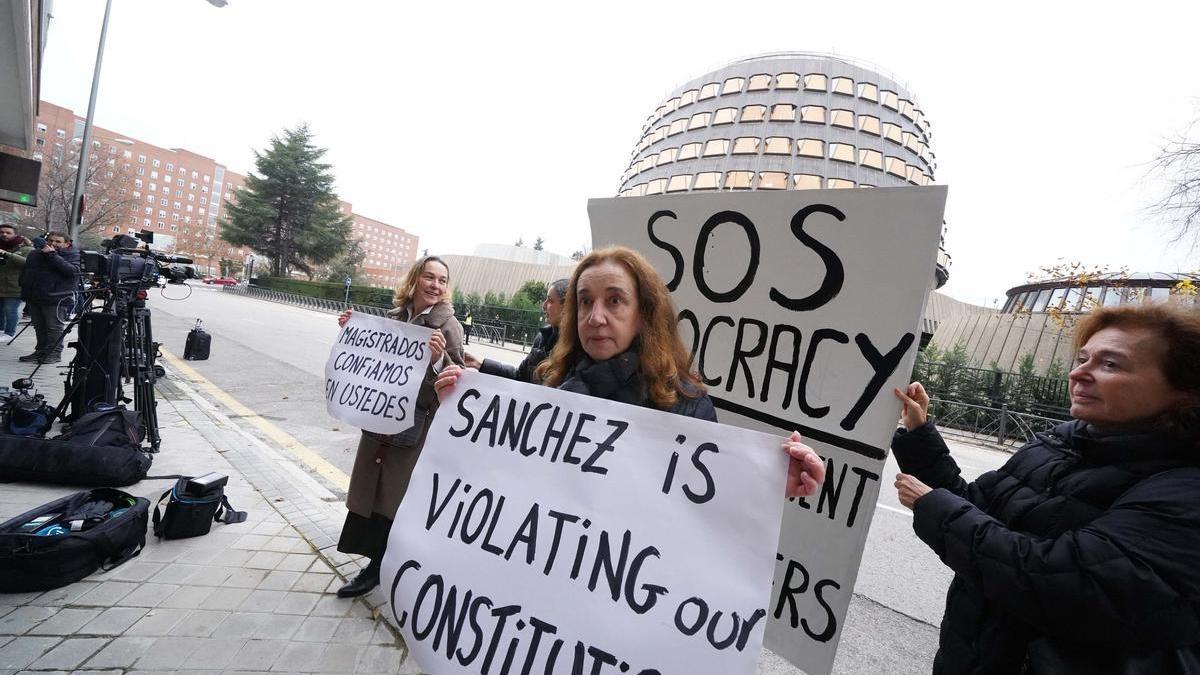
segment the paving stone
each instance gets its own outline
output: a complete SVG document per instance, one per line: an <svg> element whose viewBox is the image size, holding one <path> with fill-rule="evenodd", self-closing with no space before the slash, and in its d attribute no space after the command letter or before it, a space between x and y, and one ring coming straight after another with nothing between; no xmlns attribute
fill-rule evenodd
<svg viewBox="0 0 1200 675"><path fill-rule="evenodd" d="M166 567L165 563L142 561L131 561L123 564L113 570L109 576L113 579L140 582L146 581Z"/></svg>
<svg viewBox="0 0 1200 675"><path fill-rule="evenodd" d="M311 543L302 538L297 538L292 543L289 552L295 554L311 553L315 550Z"/></svg>
<svg viewBox="0 0 1200 675"><path fill-rule="evenodd" d="M200 604L200 608L204 609L221 610L233 610L238 608L246 599L252 591L246 588L238 588L218 588Z"/></svg>
<svg viewBox="0 0 1200 675"><path fill-rule="evenodd" d="M310 672L317 669L321 661L323 653L326 649L327 645L323 643L293 643L287 645L270 669L274 671L295 672Z"/></svg>
<svg viewBox="0 0 1200 675"><path fill-rule="evenodd" d="M252 589L257 587L270 571L263 569L257 569L241 568L235 570L222 584L222 586L229 587Z"/></svg>
<svg viewBox="0 0 1200 675"><path fill-rule="evenodd" d="M78 667L108 643L108 638L68 638L40 657L28 667L33 670L44 670L59 669L72 670Z"/></svg>
<svg viewBox="0 0 1200 675"><path fill-rule="evenodd" d="M73 604L77 606L91 606L110 607L115 605L126 596L136 589L137 584L119 581L105 581L74 600Z"/></svg>
<svg viewBox="0 0 1200 675"><path fill-rule="evenodd" d="M194 610L181 620L171 631L171 635L187 637L201 637L206 638L212 635L215 630L231 613L226 611Z"/></svg>
<svg viewBox="0 0 1200 675"><path fill-rule="evenodd" d="M155 607L164 601L179 589L180 585L160 583L144 583L120 601L120 605L124 606L147 607Z"/></svg>
<svg viewBox="0 0 1200 675"><path fill-rule="evenodd" d="M19 637L0 648L0 669L18 670L24 668L36 660L53 647L63 640L58 637Z"/></svg>
<svg viewBox="0 0 1200 675"><path fill-rule="evenodd" d="M61 610L53 607L23 606L16 609L0 619L0 634L7 635L23 635Z"/></svg>
<svg viewBox="0 0 1200 675"><path fill-rule="evenodd" d="M292 587L292 591L302 591L322 593L325 592L335 578L333 574L310 572L305 572L296 583Z"/></svg>
<svg viewBox="0 0 1200 675"><path fill-rule="evenodd" d="M291 639L299 641L318 642L327 642L331 641L341 621L339 618L310 616L305 619Z"/></svg>
<svg viewBox="0 0 1200 675"><path fill-rule="evenodd" d="M352 671L359 673L395 673L405 655L404 650L399 648L378 646L370 646L358 649L358 658Z"/></svg>
<svg viewBox="0 0 1200 675"><path fill-rule="evenodd" d="M215 591L213 587L195 586L182 586L162 602L158 607L177 608L187 609L196 607Z"/></svg>
<svg viewBox="0 0 1200 675"><path fill-rule="evenodd" d="M212 637L226 637L230 638L239 637L247 638L253 637L265 621L273 615L265 613L256 613L238 612L230 614L217 628L213 633Z"/></svg>
<svg viewBox="0 0 1200 675"><path fill-rule="evenodd" d="M283 560L284 553L280 552L264 551L257 551L246 561L245 565L252 568L273 569Z"/></svg>
<svg viewBox="0 0 1200 675"><path fill-rule="evenodd" d="M234 657L244 646L249 640L245 637L208 638L195 650L183 664L183 668L202 669L208 672L215 672L215 669L222 669L227 667Z"/></svg>
<svg viewBox="0 0 1200 675"><path fill-rule="evenodd" d="M275 608L274 612L282 614L292 614L309 615L322 596L316 593L308 593L288 592L280 603Z"/></svg>
<svg viewBox="0 0 1200 675"><path fill-rule="evenodd" d="M105 610L87 624L79 632L83 634L116 636L123 633L145 616L148 610L141 607L114 607Z"/></svg>
<svg viewBox="0 0 1200 675"><path fill-rule="evenodd" d="M188 614L190 610L183 609L165 608L160 607L149 611L144 617L125 632L125 636L149 636L154 637L167 636L171 634L171 629Z"/></svg>
<svg viewBox="0 0 1200 675"><path fill-rule="evenodd" d="M262 622L254 634L255 639L279 639L284 640L291 639L303 621L305 617L297 615L269 614Z"/></svg>
<svg viewBox="0 0 1200 675"><path fill-rule="evenodd" d="M139 558L146 561L165 563L173 563L180 558L180 550L158 545L149 545L139 554Z"/></svg>
<svg viewBox="0 0 1200 675"><path fill-rule="evenodd" d="M352 601L334 596L322 596L310 614L314 616L319 616L342 617L348 615L351 607L354 603Z"/></svg>
<svg viewBox="0 0 1200 675"><path fill-rule="evenodd" d="M255 534L245 534L233 546L233 548L257 551L263 550L264 545L271 539L271 537Z"/></svg>
<svg viewBox="0 0 1200 675"><path fill-rule="evenodd" d="M113 640L89 660L86 665L89 670L95 668L130 668L155 643L156 639L151 637L120 637Z"/></svg>
<svg viewBox="0 0 1200 675"><path fill-rule="evenodd" d="M277 536L269 539L259 550L272 552L287 553L292 551L292 547L295 542L294 538L283 536Z"/></svg>
<svg viewBox="0 0 1200 675"><path fill-rule="evenodd" d="M199 565L174 563L166 566L151 578L152 582L167 584L182 584L187 582L191 576L195 574L202 569Z"/></svg>
<svg viewBox="0 0 1200 675"><path fill-rule="evenodd" d="M239 608L241 611L260 611L273 612L283 600L286 594L284 591L270 590L253 590Z"/></svg>
<svg viewBox="0 0 1200 675"><path fill-rule="evenodd" d="M334 641L340 644L362 645L371 643L376 629L376 623L373 619L359 618L346 618L341 620L333 637Z"/></svg>
<svg viewBox="0 0 1200 675"><path fill-rule="evenodd" d="M95 581L80 581L64 587L45 592L32 603L41 606L64 606L72 604L81 596L100 584Z"/></svg>
<svg viewBox="0 0 1200 675"><path fill-rule="evenodd" d="M406 653L398 668L392 672L396 675L425 675L425 671L420 666L410 653Z"/></svg>
<svg viewBox="0 0 1200 675"><path fill-rule="evenodd" d="M283 640L260 640L254 639L248 641L235 655L227 667L234 670L269 670L288 644Z"/></svg>
<svg viewBox="0 0 1200 675"><path fill-rule="evenodd" d="M235 568L220 566L204 566L187 580L187 584L201 586L220 586L235 570Z"/></svg>
<svg viewBox="0 0 1200 675"><path fill-rule="evenodd" d="M317 557L313 554L295 553L291 553L286 555L276 567L277 570L303 572L309 569L315 561Z"/></svg>
<svg viewBox="0 0 1200 675"><path fill-rule="evenodd" d="M318 672L329 673L349 673L354 671L361 646L353 645L329 644L322 656L318 668Z"/></svg>
<svg viewBox="0 0 1200 675"><path fill-rule="evenodd" d="M76 634L86 624L100 614L102 610L97 608L62 608L43 622L31 628L27 633L34 635L55 635L64 636Z"/></svg>
<svg viewBox="0 0 1200 675"><path fill-rule="evenodd" d="M301 572L291 571L271 570L257 588L271 590L281 590L285 591L291 589L292 587L301 576Z"/></svg>
<svg viewBox="0 0 1200 675"><path fill-rule="evenodd" d="M398 646L403 645L403 641L393 631L390 625L386 620L376 621L376 628L371 643L378 645L391 645Z"/></svg>
<svg viewBox="0 0 1200 675"><path fill-rule="evenodd" d="M202 644L203 640L195 637L159 637L134 664L139 670L153 670L176 671L183 662Z"/></svg>
<svg viewBox="0 0 1200 675"><path fill-rule="evenodd" d="M12 594L8 594L4 596L6 604L17 606L25 605L31 603L44 593L38 591L33 592Z"/></svg>

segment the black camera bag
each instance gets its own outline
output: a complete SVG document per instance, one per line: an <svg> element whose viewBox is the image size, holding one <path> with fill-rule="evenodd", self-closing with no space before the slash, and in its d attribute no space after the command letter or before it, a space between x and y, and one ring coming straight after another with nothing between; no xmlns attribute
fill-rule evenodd
<svg viewBox="0 0 1200 675"><path fill-rule="evenodd" d="M122 487L137 483L145 477L152 463L152 458L136 446L94 446L66 440L51 440L5 435L0 435L0 482L24 481L86 486Z"/></svg>
<svg viewBox="0 0 1200 675"><path fill-rule="evenodd" d="M201 495L188 494L188 483L191 477L180 477L172 488L164 492L155 505L152 519L154 536L167 539L175 539L193 537L207 534L214 522L223 522L229 524L244 522L247 518L247 512L233 510L221 486ZM168 499L166 506L160 516L160 506L163 500Z"/></svg>
<svg viewBox="0 0 1200 675"><path fill-rule="evenodd" d="M108 410L91 412L82 415L70 425L69 430L56 438L86 445L105 447L139 447L145 438L145 427L140 412L128 410L123 406L117 406Z"/></svg>
<svg viewBox="0 0 1200 675"><path fill-rule="evenodd" d="M98 569L111 569L137 555L145 544L148 517L149 501L117 490L102 488L69 495L45 504L0 524L0 593L13 593L52 590L83 579ZM39 517L52 514L62 514L60 518L49 522L63 522L69 529L73 516L80 516L77 520L79 529L56 535L44 536L21 530L21 526ZM93 507L100 502L110 502L114 505L130 504L121 513L114 509L105 514L97 514Z"/></svg>

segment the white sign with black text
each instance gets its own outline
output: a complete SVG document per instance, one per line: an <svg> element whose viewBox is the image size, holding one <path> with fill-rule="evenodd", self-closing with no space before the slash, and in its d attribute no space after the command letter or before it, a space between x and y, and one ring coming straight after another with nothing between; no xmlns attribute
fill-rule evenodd
<svg viewBox="0 0 1200 675"><path fill-rule="evenodd" d="M669 285L678 311L678 327L724 423L780 433L798 430L826 461L827 479L816 496L790 501L785 508L766 645L812 675L830 672L853 589L899 408L892 388L907 384L917 351L923 307L933 282L946 190L945 186L904 188L699 194L590 200L589 211L595 249L619 243L644 253Z"/></svg>
<svg viewBox="0 0 1200 675"><path fill-rule="evenodd" d="M764 634L787 465L781 437L471 372L464 373L435 416L406 495L392 527L380 578L394 618L422 669L435 673L623 673L650 675L673 673L753 674Z"/></svg>
<svg viewBox="0 0 1200 675"><path fill-rule="evenodd" d="M355 311L341 330L331 350L325 369L325 396L329 415L365 430L382 434L398 434L412 427L415 401L431 359L429 343L433 330L408 323Z"/></svg>

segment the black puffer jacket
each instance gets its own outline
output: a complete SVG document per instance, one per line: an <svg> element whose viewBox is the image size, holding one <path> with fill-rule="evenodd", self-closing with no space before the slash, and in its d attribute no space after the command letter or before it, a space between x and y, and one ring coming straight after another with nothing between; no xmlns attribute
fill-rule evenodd
<svg viewBox="0 0 1200 675"><path fill-rule="evenodd" d="M65 297L73 295L79 286L80 268L80 250L73 245L64 249L46 253L36 249L31 251L26 258L20 275L21 296L24 301L40 304L57 303Z"/></svg>
<svg viewBox="0 0 1200 675"><path fill-rule="evenodd" d="M914 530L956 574L949 590L934 673L1200 673L1200 459L1193 441L1152 433L1103 434L1080 421L1065 423L1022 448L1002 467L967 485L932 423L895 437L892 447L901 469L936 489L914 502Z"/></svg>
<svg viewBox="0 0 1200 675"><path fill-rule="evenodd" d="M534 372L535 368L547 357L557 341L558 335L558 327L549 325L541 328L528 354L519 365L515 366L491 359L486 359L481 363L480 372L525 382L540 383Z"/></svg>
<svg viewBox="0 0 1200 675"><path fill-rule="evenodd" d="M641 377L638 352L631 350L605 361L595 362L585 356L572 368L567 377L558 388L564 390L643 407L654 407L650 401L646 387ZM691 397L680 394L669 412L715 422L717 421L714 405L706 393L692 392L699 395Z"/></svg>

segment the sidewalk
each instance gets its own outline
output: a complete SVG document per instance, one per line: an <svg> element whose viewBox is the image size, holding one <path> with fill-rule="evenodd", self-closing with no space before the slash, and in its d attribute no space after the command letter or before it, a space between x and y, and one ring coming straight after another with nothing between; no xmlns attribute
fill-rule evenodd
<svg viewBox="0 0 1200 675"><path fill-rule="evenodd" d="M21 672L157 673L162 672L230 673L419 673L398 636L376 611L384 599L378 590L364 599L342 600L332 593L358 570L358 563L332 549L344 512L341 501L273 448L243 430L192 389L167 360L168 377L156 386L163 451L155 455L150 474L199 474L217 470L230 476L227 494L235 508L249 512L248 521L236 525L215 524L209 535L188 539L159 542L148 531L146 547L139 556L115 569L50 592L0 595L0 675ZM0 487L0 521L38 505L86 488L14 483ZM12 345L0 344L0 386L27 375L33 368L16 360L33 349L32 330ZM44 366L37 378L39 391L55 404L62 395L62 370ZM123 490L155 502L172 481L146 480Z"/></svg>

